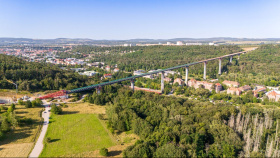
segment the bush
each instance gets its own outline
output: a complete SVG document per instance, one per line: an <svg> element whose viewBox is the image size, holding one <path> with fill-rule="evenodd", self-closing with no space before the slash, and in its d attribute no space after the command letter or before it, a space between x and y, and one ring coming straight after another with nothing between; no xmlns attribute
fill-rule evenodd
<svg viewBox="0 0 280 158"><path fill-rule="evenodd" d="M61 114L62 112L62 108L59 106L54 105L56 104L52 104L51 107L51 112L55 114Z"/></svg>
<svg viewBox="0 0 280 158"><path fill-rule="evenodd" d="M18 99L18 104L21 105L25 104L24 103L21 99L19 101Z"/></svg>
<svg viewBox="0 0 280 158"><path fill-rule="evenodd" d="M15 108L15 104L12 103L11 106L14 110Z"/></svg>
<svg viewBox="0 0 280 158"><path fill-rule="evenodd" d="M1 107L0 105L0 109L3 110L7 110L8 108L2 105Z"/></svg>
<svg viewBox="0 0 280 158"><path fill-rule="evenodd" d="M25 107L27 108L31 108L32 106L32 104L28 99L25 103Z"/></svg>
<svg viewBox="0 0 280 158"><path fill-rule="evenodd" d="M106 148L101 148L99 152L100 154L100 155L104 156L108 156L108 149Z"/></svg>
<svg viewBox="0 0 280 158"><path fill-rule="evenodd" d="M98 114L98 118L101 120L104 120L104 118L103 114Z"/></svg>
<svg viewBox="0 0 280 158"><path fill-rule="evenodd" d="M0 140L2 140L5 136L3 132L1 130L0 132Z"/></svg>
<svg viewBox="0 0 280 158"><path fill-rule="evenodd" d="M10 128L7 118L4 118L1 124L1 129L3 132L7 132L11 129Z"/></svg>
<svg viewBox="0 0 280 158"><path fill-rule="evenodd" d="M64 108L67 108L69 106L64 103L61 103L60 106Z"/></svg>
<svg viewBox="0 0 280 158"><path fill-rule="evenodd" d="M51 138L49 137L48 136L45 140L46 143L50 143L51 142Z"/></svg>
<svg viewBox="0 0 280 158"><path fill-rule="evenodd" d="M30 118L23 118L19 120L20 123L29 125L33 124L33 120Z"/></svg>

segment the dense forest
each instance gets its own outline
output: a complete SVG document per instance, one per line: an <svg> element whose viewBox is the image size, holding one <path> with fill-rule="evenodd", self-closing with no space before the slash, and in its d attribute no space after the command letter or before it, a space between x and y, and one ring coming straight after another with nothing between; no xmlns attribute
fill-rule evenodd
<svg viewBox="0 0 280 158"><path fill-rule="evenodd" d="M216 57L241 51L241 49L237 46L154 46L142 47L138 46L130 47L102 47L80 46L73 50L73 52L90 53L94 55L94 61L101 61L107 64L112 65L118 64L118 67L122 70L130 72L139 69L149 70L160 69L180 65L189 63L209 58ZM218 61L212 61L207 64L207 74L211 77L215 78L217 74L218 70ZM202 64L190 67L190 71L196 74L203 74ZM229 62L224 62L223 65L224 66ZM183 71L183 69L179 69L176 71Z"/></svg>
<svg viewBox="0 0 280 158"><path fill-rule="evenodd" d="M280 86L280 74L279 76L280 68L280 45L261 45L259 48L253 51L243 55L241 55L240 60L235 60L237 61L232 63L234 64L228 64L224 66L224 72L228 72L221 76L221 79L234 80L244 84L248 84L250 85L254 83L260 84L268 86Z"/></svg>
<svg viewBox="0 0 280 158"><path fill-rule="evenodd" d="M37 91L38 90L49 90L70 89L75 88L91 84L92 81L89 80L88 77L79 75L80 74L69 71L62 70L58 67L54 65L40 63L32 62L28 62L18 58L11 56L4 55L0 54L0 87L10 89L15 88L14 86L6 81L6 79L11 80L17 82L19 90Z"/></svg>
<svg viewBox="0 0 280 158"><path fill-rule="evenodd" d="M266 109L259 106L252 106L249 104L239 104L222 103L214 104L207 101L202 101L172 97L166 97L155 94L138 91L133 92L127 88L122 88L118 85L104 87L101 95L94 94L84 98L88 101L100 105L108 104L106 112L108 119L108 127L111 132L116 132L131 131L140 136L141 140L137 141L134 145L128 147L123 154L124 157L167 157L203 157L235 157L239 156L244 157L265 157L279 156L280 152L278 145L280 110L276 109Z"/></svg>

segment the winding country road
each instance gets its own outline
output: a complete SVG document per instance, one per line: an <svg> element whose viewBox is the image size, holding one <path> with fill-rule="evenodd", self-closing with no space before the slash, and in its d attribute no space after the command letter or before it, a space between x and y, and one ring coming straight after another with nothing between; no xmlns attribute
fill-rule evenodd
<svg viewBox="0 0 280 158"><path fill-rule="evenodd" d="M43 144L44 138L46 134L49 122L50 112L49 113L50 108L48 103L45 102L44 104L45 108L45 111L43 111L42 116L44 118L44 122L43 125L42 130L38 139L32 151L29 156L30 158L39 157L39 156L42 151L44 146Z"/></svg>

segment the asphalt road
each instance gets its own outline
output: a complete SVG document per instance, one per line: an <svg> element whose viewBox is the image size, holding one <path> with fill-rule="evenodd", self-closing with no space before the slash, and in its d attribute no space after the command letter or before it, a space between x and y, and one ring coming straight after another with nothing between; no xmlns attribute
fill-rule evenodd
<svg viewBox="0 0 280 158"><path fill-rule="evenodd" d="M44 118L44 122L43 125L42 130L38 139L32 151L29 156L31 158L35 157L39 157L39 156L43 149L43 144L44 138L46 134L49 122L50 113L49 110L50 110L49 103L48 105L45 101L44 105L45 107L45 111L43 111L42 116Z"/></svg>

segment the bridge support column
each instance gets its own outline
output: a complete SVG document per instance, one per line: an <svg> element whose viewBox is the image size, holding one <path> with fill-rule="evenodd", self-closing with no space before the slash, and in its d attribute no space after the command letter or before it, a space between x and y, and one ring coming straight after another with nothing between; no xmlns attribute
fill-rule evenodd
<svg viewBox="0 0 280 158"><path fill-rule="evenodd" d="M205 60L204 65L204 72L203 79L206 80L206 66L207 62Z"/></svg>
<svg viewBox="0 0 280 158"><path fill-rule="evenodd" d="M161 93L165 92L164 91L164 72L161 72Z"/></svg>
<svg viewBox="0 0 280 158"><path fill-rule="evenodd" d="M238 54L238 59L240 59L240 54Z"/></svg>
<svg viewBox="0 0 280 158"><path fill-rule="evenodd" d="M97 94L99 95L101 91L101 86L100 86L96 88Z"/></svg>
<svg viewBox="0 0 280 158"><path fill-rule="evenodd" d="M221 75L221 66L222 58L219 58L219 70L218 74Z"/></svg>
<svg viewBox="0 0 280 158"><path fill-rule="evenodd" d="M186 71L185 82L186 86L188 86L188 75L189 67L186 67Z"/></svg>
<svg viewBox="0 0 280 158"><path fill-rule="evenodd" d="M230 56L230 63L232 63L233 56Z"/></svg>
<svg viewBox="0 0 280 158"><path fill-rule="evenodd" d="M134 93L134 79L131 79L131 88L133 91Z"/></svg>

